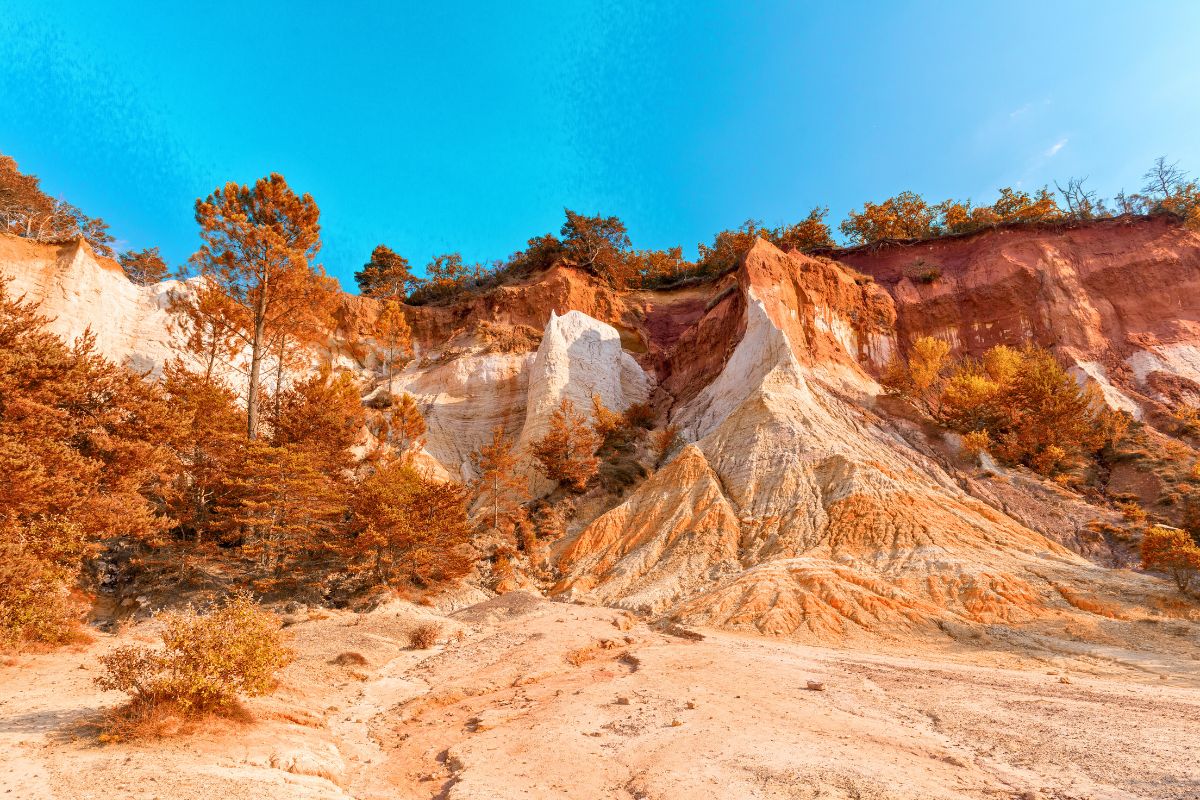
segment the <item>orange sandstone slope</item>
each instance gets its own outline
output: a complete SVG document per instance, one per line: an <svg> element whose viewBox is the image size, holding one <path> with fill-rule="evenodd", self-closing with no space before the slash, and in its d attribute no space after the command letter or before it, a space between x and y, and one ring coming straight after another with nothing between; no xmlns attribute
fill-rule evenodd
<svg viewBox="0 0 1200 800"><path fill-rule="evenodd" d="M876 284L832 261L784 253L761 241L750 252L735 277L746 315L745 331L719 374L669 414L691 444L619 505L591 523L563 550L561 593L694 622L818 637L904 631L952 620L983 623L1033 620L1065 605L1054 583L1097 579L1101 569L964 491L950 468L910 444L891 423L870 409L878 387L863 364L886 359L894 346L894 306L889 296Z"/></svg>

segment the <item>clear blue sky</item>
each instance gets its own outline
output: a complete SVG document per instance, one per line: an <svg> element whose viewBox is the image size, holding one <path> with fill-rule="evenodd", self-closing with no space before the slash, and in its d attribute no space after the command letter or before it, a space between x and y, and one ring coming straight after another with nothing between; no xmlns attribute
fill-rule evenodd
<svg viewBox="0 0 1200 800"><path fill-rule="evenodd" d="M501 3L112 3L0 2L0 150L42 178L45 189L108 221L123 247L159 245L175 264L198 246L191 204L226 179L247 182L274 170L316 198L322 210L325 266L346 285L376 243L385 242L420 265L436 252L460 250L467 260L504 258L532 236L559 228L562 206L621 215L641 248L695 244L752 216L771 224L798 219L814 204L829 205L834 223L859 203L910 188L936 200L951 196L988 201L1000 185L1034 186L1083 174L1104 194L1139 187L1142 171L1162 153L1200 172L1200 2L759 3L549 2Z"/></svg>

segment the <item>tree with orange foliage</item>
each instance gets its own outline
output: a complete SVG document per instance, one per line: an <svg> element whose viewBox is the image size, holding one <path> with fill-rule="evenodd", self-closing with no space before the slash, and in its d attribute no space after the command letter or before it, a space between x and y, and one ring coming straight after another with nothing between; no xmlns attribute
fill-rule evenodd
<svg viewBox="0 0 1200 800"><path fill-rule="evenodd" d="M1050 352L1031 346L1018 350L1001 345L989 350L981 360L950 361L948 342L924 336L914 342L907 360L895 362L881 381L886 387L906 398L931 419L969 437L969 450L985 449L1003 461L1022 464L1049 476L1068 470L1122 436L1128 417L1107 409L1093 391L1082 389Z"/></svg>
<svg viewBox="0 0 1200 800"><path fill-rule="evenodd" d="M249 349L250 365L247 393L247 434L252 439L258 436L263 360L292 338L323 322L312 318L312 310L328 310L327 297L335 289L320 267L310 264L320 248L319 210L311 195L296 195L281 175L274 173L250 186L230 182L196 203L196 217L203 245L193 257L202 277L225 294L236 311L237 332Z"/></svg>
<svg viewBox="0 0 1200 800"><path fill-rule="evenodd" d="M319 451L292 444L276 446L262 439L243 442L241 456L227 472L222 493L224 500L217 512L228 536L240 542L242 553L254 559L259 573L273 580L300 577L311 558L335 546L345 507L339 485L326 470Z"/></svg>
<svg viewBox="0 0 1200 800"><path fill-rule="evenodd" d="M542 236L529 239L526 248L511 255L506 263L505 269L512 274L523 276L548 270L553 266L563 257L564 249L563 243L554 235L549 233Z"/></svg>
<svg viewBox="0 0 1200 800"><path fill-rule="evenodd" d="M1032 196L1021 190L1015 190L1009 187L1000 188L1000 196L991 207L999 223L1030 222L1051 220L1060 218L1062 213L1052 195L1045 186Z"/></svg>
<svg viewBox="0 0 1200 800"><path fill-rule="evenodd" d="M547 435L531 445L531 452L536 461L535 467L549 479L577 491L583 491L598 469L599 461L595 454L602 443L601 438L569 399L564 397L555 411L551 414Z"/></svg>
<svg viewBox="0 0 1200 800"><path fill-rule="evenodd" d="M227 494L229 487L224 478L240 457L245 434L235 392L208 376L188 370L180 360L166 364L162 384L173 405L184 419L171 445L182 467L169 508L180 532L192 535L198 546L217 525L214 516L217 508L229 501Z"/></svg>
<svg viewBox="0 0 1200 800"><path fill-rule="evenodd" d="M919 239L928 238L934 234L935 211L921 196L908 190L879 203L865 202L861 211L852 210L839 227L852 245L872 242L884 239Z"/></svg>
<svg viewBox="0 0 1200 800"><path fill-rule="evenodd" d="M880 381L887 389L904 396L931 418L938 419L940 415L939 407L944 381L944 374L948 366L949 342L932 337L925 336L917 339L912 345L906 359L895 358Z"/></svg>
<svg viewBox="0 0 1200 800"><path fill-rule="evenodd" d="M161 512L178 466L166 444L176 438L179 417L158 386L94 353L94 338L87 332L70 347L44 329L49 320L38 315L34 306L9 297L5 280L0 282L0 596L0 639L58 641L70 627L65 597L66 588L78 577L82 555L92 551L100 537L153 538L170 524Z"/></svg>
<svg viewBox="0 0 1200 800"><path fill-rule="evenodd" d="M1183 530L1161 526L1153 526L1143 534L1141 545L1142 569L1168 573L1175 582L1180 592L1187 593L1193 581L1200 572L1200 548L1192 538Z"/></svg>
<svg viewBox="0 0 1200 800"><path fill-rule="evenodd" d="M434 482L422 476L401 460L384 464L357 486L351 501L351 535L347 547L357 563L379 583L389 586L400 577L419 587L431 587L459 578L468 572L473 562L469 551L470 529L467 516L467 491L459 484Z"/></svg>
<svg viewBox="0 0 1200 800"><path fill-rule="evenodd" d="M316 467L336 482L343 479L343 473L352 467L354 459L351 449L361 441L365 417L359 387L353 375L347 372L332 374L323 370L287 389L278 401L278 413L272 421L272 442L278 447L295 447L308 453Z"/></svg>
<svg viewBox="0 0 1200 800"><path fill-rule="evenodd" d="M473 507L486 514L493 529L500 530L503 522L510 530L520 525L526 516L523 504L528 500L527 482L516 470L519 460L514 450L514 444L511 438L505 435L503 427L498 425L492 430L492 439L471 455L475 476L470 485Z"/></svg>
<svg viewBox="0 0 1200 800"><path fill-rule="evenodd" d="M768 239L783 251L795 249L803 252L819 248L832 247L834 243L829 226L824 221L828 213L828 207L814 207L804 219L791 225L784 225L771 230Z"/></svg>
<svg viewBox="0 0 1200 800"><path fill-rule="evenodd" d="M121 253L118 259L124 273L133 283L144 286L154 284L166 279L168 272L168 267L161 255L158 246L137 251L128 251Z"/></svg>
<svg viewBox="0 0 1200 800"><path fill-rule="evenodd" d="M624 274L627 267L625 255L631 244L624 223L616 216L606 217L602 215L588 216L564 208L566 219L562 226L561 233L565 256L578 266L613 281L615 285L625 285Z"/></svg>
<svg viewBox="0 0 1200 800"><path fill-rule="evenodd" d="M412 395L406 392L393 401L386 416L386 441L403 460L424 446L424 435L427 429L424 419Z"/></svg>
<svg viewBox="0 0 1200 800"><path fill-rule="evenodd" d="M399 302L415 287L417 280L413 275L408 261L385 245L380 244L374 249L368 262L354 276L360 292L365 296L381 300L391 300Z"/></svg>
<svg viewBox="0 0 1200 800"><path fill-rule="evenodd" d="M607 444L616 438L623 437L627 429L623 415L608 408L599 394L593 393L592 397L593 415L594 420L592 428L603 443Z"/></svg>
<svg viewBox="0 0 1200 800"><path fill-rule="evenodd" d="M745 222L735 230L725 230L717 233L712 244L698 243L699 256L696 267L702 274L717 275L735 267L744 254L750 250L757 238L768 238L769 230L763 227L761 222L752 219Z"/></svg>
<svg viewBox="0 0 1200 800"><path fill-rule="evenodd" d="M374 328L374 338L381 357L385 380L390 385L395 365L403 362L412 357L412 339L411 330L399 303L392 299L385 302Z"/></svg>
<svg viewBox="0 0 1200 800"><path fill-rule="evenodd" d="M170 292L168 304L172 327L184 336L184 350L199 366L206 381L214 380L217 368L230 363L240 349L242 322L240 318L240 309L225 292L205 279L200 279L191 288Z"/></svg>
<svg viewBox="0 0 1200 800"><path fill-rule="evenodd" d="M22 174L13 158L0 155L0 231L27 238L42 240L79 236L88 241L96 255L112 258L114 254L111 245L114 239L108 232L108 226L101 218L90 218L70 203L53 198L43 192L37 176Z"/></svg>

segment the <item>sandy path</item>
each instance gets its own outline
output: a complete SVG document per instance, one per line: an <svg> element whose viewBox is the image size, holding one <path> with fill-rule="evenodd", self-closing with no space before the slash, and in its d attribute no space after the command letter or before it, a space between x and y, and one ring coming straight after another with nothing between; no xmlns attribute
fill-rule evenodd
<svg viewBox="0 0 1200 800"><path fill-rule="evenodd" d="M94 654L115 643L104 637L87 652L24 657L0 673L0 796L63 800L90 798L358 798L446 798L808 798L864 800L1033 797L1048 800L1179 799L1200 797L1200 661L1123 646L1092 647L1046 635L1026 636L1028 654L1001 647L971 651L949 643L921 655L828 649L711 631L694 642L637 625L622 631L619 612L509 596L461 613L446 624L466 637L426 652L404 649L404 632L425 609L400 608L362 617L343 614L294 626L299 657L278 697L253 703L260 722L249 728L214 730L157 744L100 746L70 739L79 722L118 698L92 689ZM334 655L359 652L369 663L358 671L330 665ZM824 682L824 692L805 689L809 680Z"/></svg>

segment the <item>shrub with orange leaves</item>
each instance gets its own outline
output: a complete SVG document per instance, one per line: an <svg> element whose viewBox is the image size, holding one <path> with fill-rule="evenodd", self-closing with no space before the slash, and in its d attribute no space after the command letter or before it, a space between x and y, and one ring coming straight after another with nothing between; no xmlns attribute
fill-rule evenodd
<svg viewBox="0 0 1200 800"><path fill-rule="evenodd" d="M653 433L650 441L656 457L655 466L661 465L683 442L677 425L669 424L664 428Z"/></svg>
<svg viewBox="0 0 1200 800"><path fill-rule="evenodd" d="M1127 415L1107 409L1093 390L1083 390L1050 352L1030 345L1020 350L1001 345L991 349L980 359L951 360L949 343L929 336L915 341L907 358L894 361L881 381L886 388L905 397L932 420L964 435L964 446L977 451L983 448L1002 461L1023 464L1050 477L1071 469L1123 435L1128 422Z"/></svg>
<svg viewBox="0 0 1200 800"><path fill-rule="evenodd" d="M1161 526L1152 526L1143 536L1141 544L1142 569L1168 573L1175 582L1180 592L1187 593L1193 581L1200 572L1200 548L1187 532L1180 529Z"/></svg>
<svg viewBox="0 0 1200 800"><path fill-rule="evenodd" d="M168 704L185 715L227 711L234 707L240 698L268 694L276 685L275 674L292 661L292 652L286 647L278 618L259 607L247 593L238 593L207 613L201 614L191 608L163 615L162 649L131 646L120 647L99 659L105 671L94 680L101 689L126 692L134 704L145 706Z"/></svg>

